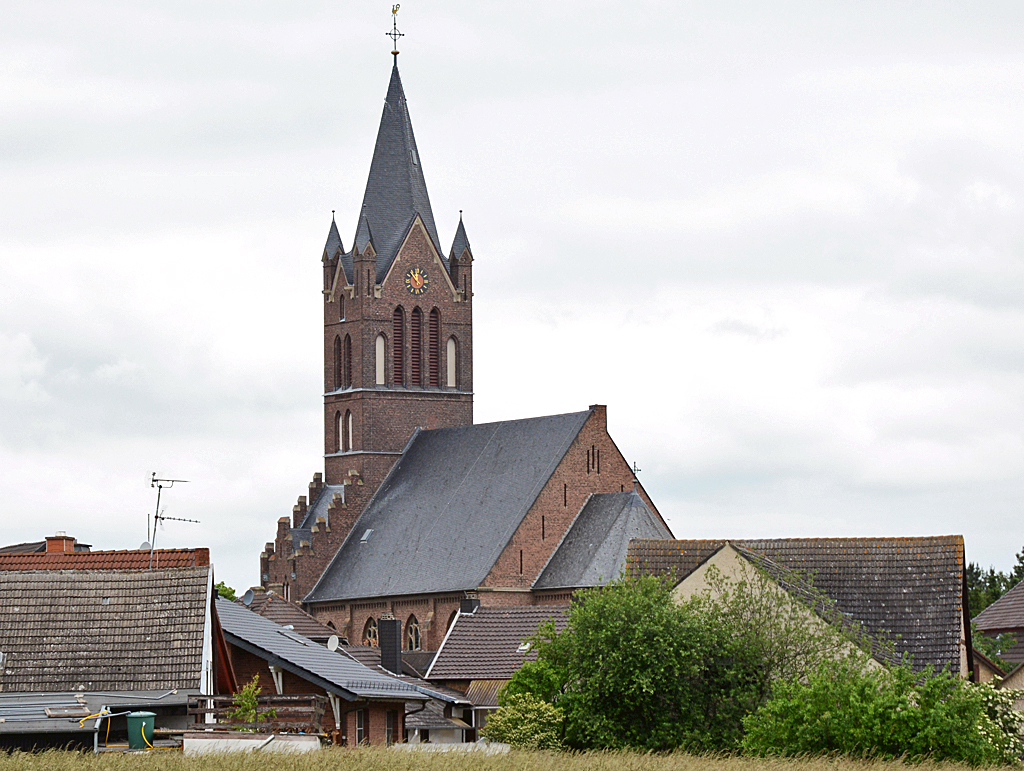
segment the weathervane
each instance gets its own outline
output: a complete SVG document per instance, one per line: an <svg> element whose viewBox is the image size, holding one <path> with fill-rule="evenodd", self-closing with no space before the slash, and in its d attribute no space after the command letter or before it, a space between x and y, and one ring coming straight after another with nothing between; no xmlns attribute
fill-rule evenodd
<svg viewBox="0 0 1024 771"><path fill-rule="evenodd" d="M392 38L394 51L393 49L392 53L395 58L395 62L397 65L398 45L398 38L405 36L397 28L397 14L400 9L400 4L396 4L392 6L393 22L393 28L391 32L386 33L386 36Z"/></svg>

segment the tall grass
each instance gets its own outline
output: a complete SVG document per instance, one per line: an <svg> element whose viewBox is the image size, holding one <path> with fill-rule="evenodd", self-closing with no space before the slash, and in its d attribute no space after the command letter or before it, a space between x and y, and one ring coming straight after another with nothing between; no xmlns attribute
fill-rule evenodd
<svg viewBox="0 0 1024 771"><path fill-rule="evenodd" d="M180 751L154 751L147 754L93 754L61 751L0 754L0 771L196 771L365 771L906 771L953 771L967 768L953 763L926 763L909 766L897 761L877 761L830 757L795 759L769 759L746 757L697 756L684 754L652 755L621 752L560 753L514 751L504 755L485 756L481 753L398 752L377 748L357 749L331 748L315 753L285 756L271 753L239 753L185 758Z"/></svg>

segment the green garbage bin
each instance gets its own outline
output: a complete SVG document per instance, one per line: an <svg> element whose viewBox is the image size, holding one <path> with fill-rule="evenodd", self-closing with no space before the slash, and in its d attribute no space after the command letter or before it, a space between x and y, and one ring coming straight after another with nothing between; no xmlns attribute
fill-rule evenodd
<svg viewBox="0 0 1024 771"><path fill-rule="evenodd" d="M151 747L154 735L155 723L155 713L144 711L130 712L127 716L128 737L130 749L146 749Z"/></svg>

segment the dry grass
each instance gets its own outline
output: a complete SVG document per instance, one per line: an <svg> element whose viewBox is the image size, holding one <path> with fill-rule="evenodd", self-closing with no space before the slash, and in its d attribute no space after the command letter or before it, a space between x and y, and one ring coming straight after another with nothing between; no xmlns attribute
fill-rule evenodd
<svg viewBox="0 0 1024 771"><path fill-rule="evenodd" d="M497 757L479 754L404 752L368 748L355 750L332 748L314 754L283 757L278 754L236 754L187 758L175 751L157 751L146 754L107 754L95 756L90 753L52 751L35 754L0 754L0 771L164 771L280 771L283 767L291 771L905 771L955 771L967 767L946 763L929 763L909 765L893 761L866 761L841 758L771 759L682 755L645 755L634 753L584 753L512 752Z"/></svg>

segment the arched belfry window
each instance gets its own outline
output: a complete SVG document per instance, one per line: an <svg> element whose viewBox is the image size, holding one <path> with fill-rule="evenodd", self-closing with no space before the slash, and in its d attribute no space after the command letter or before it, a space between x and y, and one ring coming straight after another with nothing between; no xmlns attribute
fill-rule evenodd
<svg viewBox="0 0 1024 771"><path fill-rule="evenodd" d="M338 452L343 450L343 430L342 413L338 411L335 417L335 426L333 448L333 452Z"/></svg>
<svg viewBox="0 0 1024 771"><path fill-rule="evenodd" d="M405 319L403 307L399 306L394 309L393 316L392 350L393 366L393 385L405 385L404 371Z"/></svg>
<svg viewBox="0 0 1024 771"><path fill-rule="evenodd" d="M367 620L364 626L362 644L375 647L379 647L379 641L377 620L371 616Z"/></svg>
<svg viewBox="0 0 1024 771"><path fill-rule="evenodd" d="M385 361L386 345L384 334L380 334L376 337L375 346L375 368L376 379L375 381L377 385L386 385L386 359Z"/></svg>
<svg viewBox="0 0 1024 771"><path fill-rule="evenodd" d="M422 386L422 317L422 312L419 307L415 307L411 314L410 337L410 383L415 386Z"/></svg>
<svg viewBox="0 0 1024 771"><path fill-rule="evenodd" d="M446 386L452 388L458 387L458 345L454 336L448 338L446 354Z"/></svg>
<svg viewBox="0 0 1024 771"><path fill-rule="evenodd" d="M343 375L342 343L340 336L336 336L334 340L333 351L333 377L332 390L337 390L342 387Z"/></svg>
<svg viewBox="0 0 1024 771"><path fill-rule="evenodd" d="M352 384L352 344L350 335L346 335L343 347L343 388L351 388Z"/></svg>
<svg viewBox="0 0 1024 771"><path fill-rule="evenodd" d="M421 630L418 620L415 615L410 615L406 623L405 644L407 650L414 651L418 651L422 649L421 642Z"/></svg>
<svg viewBox="0 0 1024 771"><path fill-rule="evenodd" d="M339 298L339 319L344 321L346 313L346 308L344 292L340 291L338 296Z"/></svg>
<svg viewBox="0 0 1024 771"><path fill-rule="evenodd" d="M342 440L342 450L347 453L353 449L354 419L353 415L351 411L346 411L343 424L339 423L341 428Z"/></svg>
<svg viewBox="0 0 1024 771"><path fill-rule="evenodd" d="M440 344L440 314L439 309L435 308L430 311L429 321L428 344L429 385L437 388L440 384L440 352L439 348Z"/></svg>

